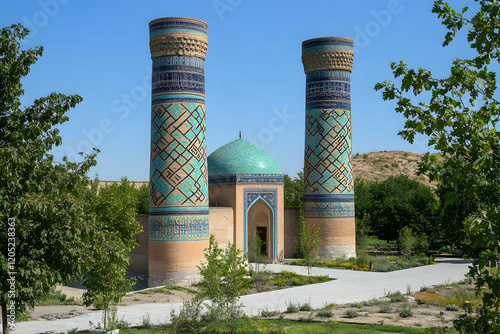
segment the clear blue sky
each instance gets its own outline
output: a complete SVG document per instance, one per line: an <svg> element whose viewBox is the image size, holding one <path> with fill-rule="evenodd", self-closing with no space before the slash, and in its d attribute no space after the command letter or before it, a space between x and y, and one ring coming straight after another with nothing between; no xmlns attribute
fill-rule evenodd
<svg viewBox="0 0 500 334"><path fill-rule="evenodd" d="M54 0L27 1L0 0L0 22L2 27L20 22L33 31L22 47L45 46L44 54L23 82L26 92L22 102L29 105L35 98L55 92L81 95L84 101L69 113L70 121L60 126L64 144L53 152L58 159L67 154L76 161L75 152L82 151L89 153L92 146L99 148L98 166L92 169L92 176L97 173L102 180L118 180L124 176L137 181L149 180L150 122L150 60L148 22L159 17L180 16L197 18L207 22L209 45L205 65L207 132L208 154L225 144L238 138L238 132L242 130L242 138L264 148L277 159L284 173L294 175L303 168L305 92L305 77L301 61L301 43L306 39L329 36L353 37L355 45L354 69L351 77L353 153L364 153L382 150L402 150L420 153L428 151L425 138L419 138L413 146L407 143L396 134L403 128L404 117L394 112L394 103L381 101L381 93L373 90L375 83L392 78L389 66L392 61L404 60L411 67L427 67L437 76L447 75L451 61L458 57L468 57L472 54L464 37L445 49L441 46L446 30L431 11L433 1L428 0L338 1L316 0L301 1L283 0L144 0L108 0L104 1ZM472 1L452 1L453 8L461 8Z"/></svg>

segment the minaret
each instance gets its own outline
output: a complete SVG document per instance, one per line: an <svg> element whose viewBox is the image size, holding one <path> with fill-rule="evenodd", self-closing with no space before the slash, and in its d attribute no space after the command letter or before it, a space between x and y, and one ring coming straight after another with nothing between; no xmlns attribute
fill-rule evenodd
<svg viewBox="0 0 500 334"><path fill-rule="evenodd" d="M321 260L329 260L341 257L356 257L355 242L354 194L352 171L351 116L350 77L353 61L353 39L339 37L326 37L307 40L302 43L302 60L306 77L306 107L304 173L304 194L303 203L306 224L311 224L322 229L319 255Z"/></svg>
<svg viewBox="0 0 500 334"><path fill-rule="evenodd" d="M205 95L204 62L207 49L207 24L201 20L180 17L159 18L150 22L150 47L152 62L151 156L150 167L149 233L149 286L170 285L189 285L199 278L197 267L204 259L203 250L208 247L209 232L208 215L208 178L206 161L205 114Z"/></svg>

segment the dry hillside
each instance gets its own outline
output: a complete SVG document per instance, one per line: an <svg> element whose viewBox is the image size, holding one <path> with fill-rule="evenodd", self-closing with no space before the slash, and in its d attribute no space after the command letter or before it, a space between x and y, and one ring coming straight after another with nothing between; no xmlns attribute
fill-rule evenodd
<svg viewBox="0 0 500 334"><path fill-rule="evenodd" d="M353 160L354 177L360 177L375 181L382 181L386 179L391 175L396 176L401 174L405 174L427 185L435 186L435 184L431 184L426 176L417 176L418 164L424 154L422 154L400 151L382 151L356 155Z"/></svg>

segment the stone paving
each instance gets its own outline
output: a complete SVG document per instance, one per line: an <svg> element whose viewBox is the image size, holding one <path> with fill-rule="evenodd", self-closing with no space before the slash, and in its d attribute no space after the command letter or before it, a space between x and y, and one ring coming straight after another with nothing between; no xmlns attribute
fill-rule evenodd
<svg viewBox="0 0 500 334"><path fill-rule="evenodd" d="M388 293L398 291L405 293L409 290L413 292L419 291L421 287L426 287L454 282L464 279L470 262L459 259L436 259L436 264L427 266L386 273L356 271L326 268L314 268L312 275L327 275L336 279L329 282L242 296L240 300L247 315L256 315L262 310L270 310L285 311L288 304L309 302L313 308L318 308L330 303L340 304L363 301L384 296ZM30 334L49 333L66 333L70 330L76 328L80 330L87 329L101 321L102 312L94 312L68 319L61 319L49 321L39 321L21 322L17 324L14 333ZM168 321L171 309L178 310L182 304L162 304L154 303L118 307L118 316L133 324L140 324L143 317L149 315L150 321L154 324L162 323ZM289 270L302 274L307 274L306 268L298 266L278 265L268 265L267 269L273 271Z"/></svg>

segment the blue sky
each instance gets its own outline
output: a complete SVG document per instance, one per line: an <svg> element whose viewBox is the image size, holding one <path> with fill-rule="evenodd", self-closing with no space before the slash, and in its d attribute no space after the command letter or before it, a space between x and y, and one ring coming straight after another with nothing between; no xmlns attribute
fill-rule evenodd
<svg viewBox="0 0 500 334"><path fill-rule="evenodd" d="M75 153L81 151L89 153L92 147L99 147L98 165L90 171L104 180L118 180L126 175L130 180L143 181L149 178L150 122L150 91L151 69L148 22L159 17L180 16L198 18L208 23L208 50L205 65L207 132L208 154L225 144L238 138L238 132L242 130L242 138L264 148L277 159L284 173L294 175L303 168L305 92L305 77L301 61L301 43L306 39L329 36L349 37L354 39L355 55L351 80L353 153L364 153L383 150L402 150L420 153L428 151L425 138L418 138L412 146L396 135L403 128L404 117L394 112L394 103L381 101L381 93L373 90L375 83L391 79L390 62L403 60L411 67L427 67L438 77L447 75L452 60L472 55L465 38L459 38L451 46L443 48L442 43L446 30L431 11L433 1L423 0L352 0L348 1L318 0L301 1L285 0L125 0L87 1L71 0L42 0L38 1L0 0L0 25L4 27L20 22L33 31L22 44L23 48L41 45L45 48L44 54L23 82L26 93L22 100L27 106L36 98L54 92L82 95L84 101L69 113L70 121L60 126L63 144L52 152L59 160L64 154L77 161ZM461 8L472 1L452 1L453 8Z"/></svg>

